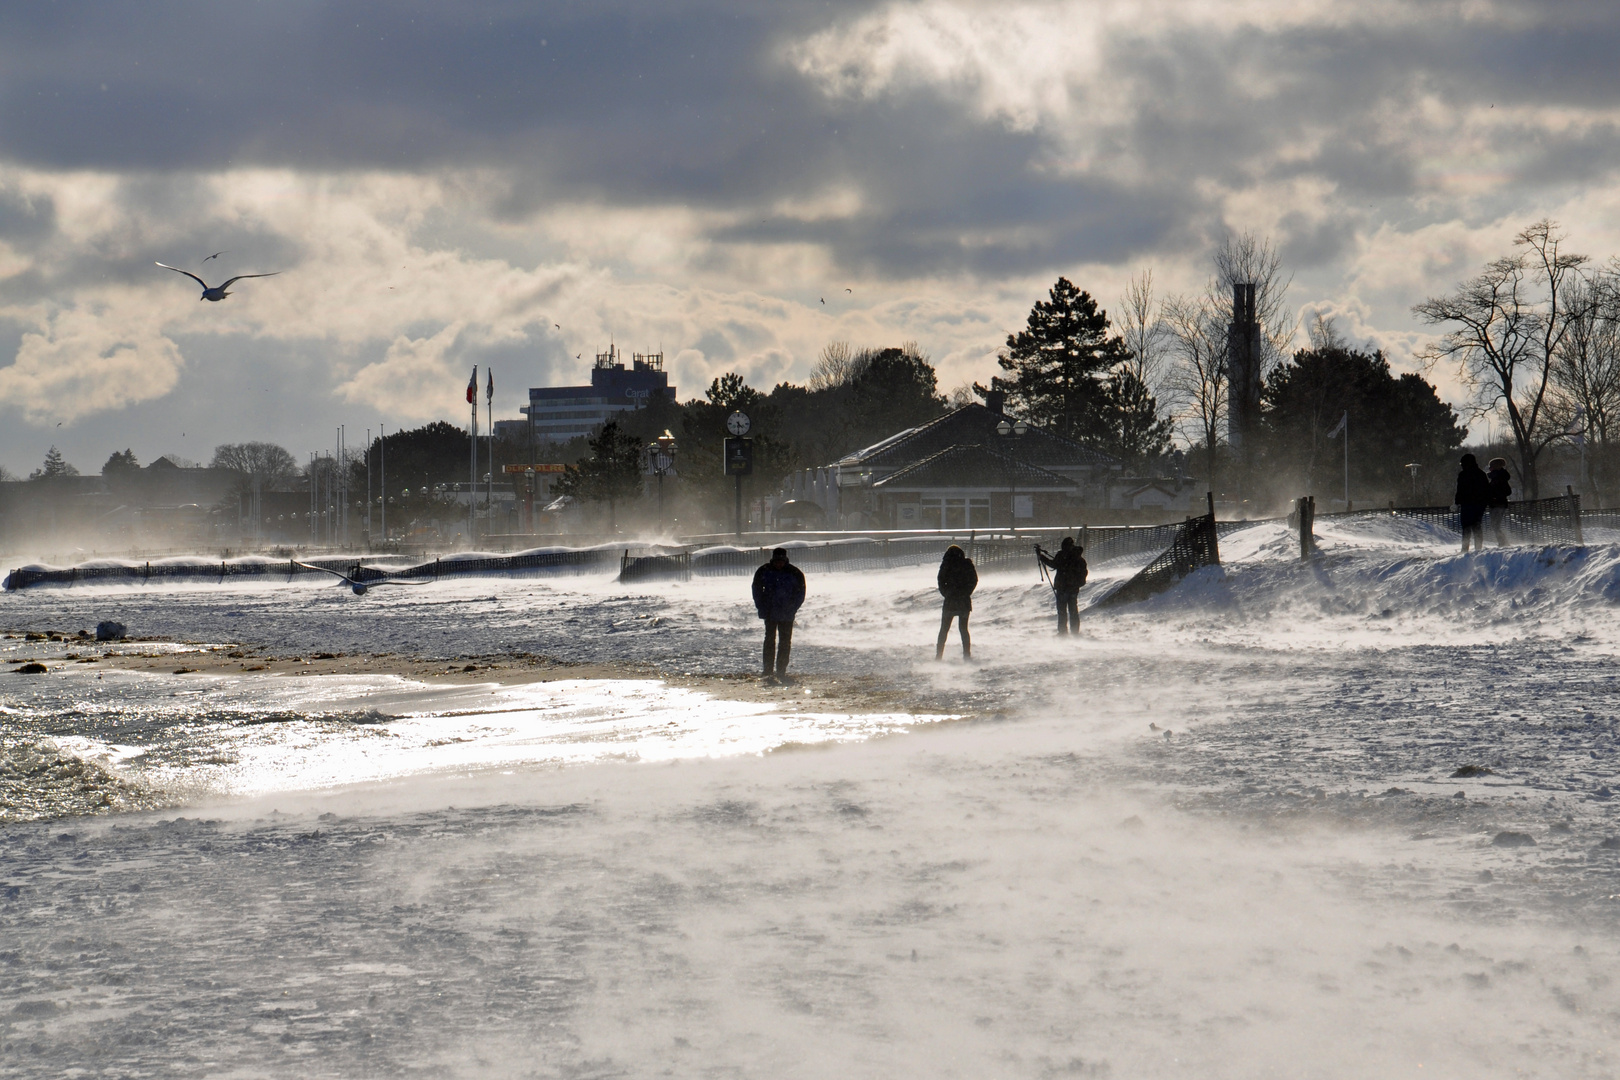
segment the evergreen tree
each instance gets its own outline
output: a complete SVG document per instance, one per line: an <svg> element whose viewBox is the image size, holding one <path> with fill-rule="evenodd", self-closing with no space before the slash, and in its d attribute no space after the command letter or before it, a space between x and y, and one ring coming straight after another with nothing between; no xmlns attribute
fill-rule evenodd
<svg viewBox="0 0 1620 1080"><path fill-rule="evenodd" d="M1433 386L1415 374L1393 375L1382 352L1367 353L1333 344L1296 352L1291 362L1273 370L1266 380L1262 397L1263 453L1273 479L1322 496L1343 491L1344 437L1326 438L1348 411L1350 477L1353 500L1410 499L1411 483L1407 463L1419 463L1421 475L1449 474L1452 455L1467 434L1453 409L1440 400Z"/></svg>
<svg viewBox="0 0 1620 1080"><path fill-rule="evenodd" d="M38 480L51 480L79 475L79 470L71 464L65 462L60 452L55 446L51 445L48 450L41 468L32 472L29 479Z"/></svg>
<svg viewBox="0 0 1620 1080"><path fill-rule="evenodd" d="M559 494L572 496L582 501L608 503L610 524L616 524L616 506L619 501L634 497L641 489L641 440L620 430L618 422L609 420L588 441L589 456L579 460L576 468L562 475L555 488Z"/></svg>
<svg viewBox="0 0 1620 1080"><path fill-rule="evenodd" d="M1097 423L1091 441L1101 449L1126 461L1137 462L1160 457L1170 449L1173 421L1160 417L1156 398L1133 370L1126 367L1113 372L1104 384Z"/></svg>
<svg viewBox="0 0 1620 1080"><path fill-rule="evenodd" d="M1007 337L1007 347L997 362L1011 377L994 376L990 388L1006 392L1010 412L1067 437L1098 445L1118 440L1107 424L1108 377L1112 369L1130 360L1131 354L1120 335L1109 336L1110 322L1093 297L1061 276L1051 289L1048 301L1038 301L1030 312L1025 330Z"/></svg>
<svg viewBox="0 0 1620 1080"><path fill-rule="evenodd" d="M112 478L127 475L139 470L140 466L138 462L130 449L120 452L116 451L112 453L102 467L101 474L105 477Z"/></svg>

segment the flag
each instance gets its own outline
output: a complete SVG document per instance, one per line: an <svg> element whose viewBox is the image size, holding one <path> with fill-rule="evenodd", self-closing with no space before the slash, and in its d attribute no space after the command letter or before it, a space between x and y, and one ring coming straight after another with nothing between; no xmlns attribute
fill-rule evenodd
<svg viewBox="0 0 1620 1080"><path fill-rule="evenodd" d="M1346 409L1337 425L1327 433L1326 438L1336 438L1345 430L1347 423L1348 413Z"/></svg>
<svg viewBox="0 0 1620 1080"><path fill-rule="evenodd" d="M486 397L486 402L492 402L493 394L493 374L492 369L486 369L487 376Z"/></svg>
<svg viewBox="0 0 1620 1080"><path fill-rule="evenodd" d="M467 387L466 396L467 403L476 404L477 380L477 369L475 364Z"/></svg>
<svg viewBox="0 0 1620 1080"><path fill-rule="evenodd" d="M1575 414L1565 431L1565 435L1571 437L1573 442L1579 447L1584 448L1585 423L1584 418L1584 407L1577 407Z"/></svg>

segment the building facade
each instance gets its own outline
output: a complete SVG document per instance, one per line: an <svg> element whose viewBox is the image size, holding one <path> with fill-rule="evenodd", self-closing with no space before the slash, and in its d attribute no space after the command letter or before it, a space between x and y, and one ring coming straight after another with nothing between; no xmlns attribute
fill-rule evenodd
<svg viewBox="0 0 1620 1080"><path fill-rule="evenodd" d="M494 427L498 436L520 439L530 437L534 444L559 443L590 435L601 424L619 414L639 409L658 396L674 402L677 389L669 384L662 353L634 354L628 368L617 348L610 346L609 352L597 354L589 386L530 388L528 405L520 409L527 419L519 422L498 421Z"/></svg>

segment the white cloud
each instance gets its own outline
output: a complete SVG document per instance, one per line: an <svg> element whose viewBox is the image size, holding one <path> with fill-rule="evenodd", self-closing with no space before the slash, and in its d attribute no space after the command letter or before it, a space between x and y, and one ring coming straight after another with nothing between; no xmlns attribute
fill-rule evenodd
<svg viewBox="0 0 1620 1080"><path fill-rule="evenodd" d="M97 309L70 308L45 315L34 329L23 333L14 362L0 369L0 400L20 412L26 420L44 427L166 396L177 385L184 360L176 344L159 332L151 315L135 307Z"/></svg>

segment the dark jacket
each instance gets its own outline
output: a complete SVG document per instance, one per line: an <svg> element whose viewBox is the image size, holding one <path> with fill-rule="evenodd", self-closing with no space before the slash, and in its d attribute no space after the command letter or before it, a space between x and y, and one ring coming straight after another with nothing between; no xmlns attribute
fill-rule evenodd
<svg viewBox="0 0 1620 1080"><path fill-rule="evenodd" d="M972 560L962 556L953 560L948 555L941 563L937 576L938 589L944 598L943 611L951 614L969 613L972 609L971 596L978 582L978 576Z"/></svg>
<svg viewBox="0 0 1620 1080"><path fill-rule="evenodd" d="M1088 567L1078 548L1061 549L1054 555L1049 556L1037 551L1038 560L1053 570L1053 588L1060 593L1076 593L1085 585L1088 575Z"/></svg>
<svg viewBox="0 0 1620 1080"><path fill-rule="evenodd" d="M758 568L753 578L752 593L758 617L767 621L792 623L806 596L806 582L802 571L790 563L778 570L767 563Z"/></svg>
<svg viewBox="0 0 1620 1080"><path fill-rule="evenodd" d="M1454 501L1459 507L1466 506L1482 507L1488 504L1490 493L1490 483L1484 471L1475 465L1463 467L1458 475L1456 490Z"/></svg>
<svg viewBox="0 0 1620 1080"><path fill-rule="evenodd" d="M1512 489L1510 475L1506 469L1497 468L1490 470L1487 474L1488 486L1488 498L1487 505L1493 507L1508 507Z"/></svg>

